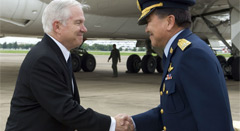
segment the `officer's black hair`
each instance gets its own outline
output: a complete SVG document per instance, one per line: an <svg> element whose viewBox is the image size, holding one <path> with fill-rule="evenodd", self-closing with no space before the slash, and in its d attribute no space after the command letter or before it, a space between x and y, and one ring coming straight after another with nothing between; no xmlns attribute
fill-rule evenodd
<svg viewBox="0 0 240 131"><path fill-rule="evenodd" d="M159 8L155 9L154 13L157 15L158 15L159 18L163 18L170 15L174 15L175 17L176 24L180 27L189 28L191 27L191 15L189 10L180 9L176 8L177 9L171 8L164 8L158 9Z"/></svg>

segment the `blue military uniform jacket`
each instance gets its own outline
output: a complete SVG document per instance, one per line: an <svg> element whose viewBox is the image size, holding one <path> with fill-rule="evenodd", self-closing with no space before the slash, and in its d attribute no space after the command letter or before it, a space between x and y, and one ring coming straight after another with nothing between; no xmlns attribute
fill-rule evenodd
<svg viewBox="0 0 240 131"><path fill-rule="evenodd" d="M164 64L164 69L161 87L160 88L160 106L141 114L133 116L137 131L159 131L163 130L172 131L233 131L232 121L230 108L228 94L222 69L215 55L206 43L188 29L186 29L180 33L171 45L168 56Z"/></svg>

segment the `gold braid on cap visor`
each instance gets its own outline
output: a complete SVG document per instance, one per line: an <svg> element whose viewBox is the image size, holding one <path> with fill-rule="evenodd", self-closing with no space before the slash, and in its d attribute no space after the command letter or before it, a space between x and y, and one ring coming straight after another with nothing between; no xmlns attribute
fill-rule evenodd
<svg viewBox="0 0 240 131"><path fill-rule="evenodd" d="M163 5L163 4L161 1L159 4L155 4L148 7L143 10L142 9L142 14L140 18L137 20L139 20L143 17L152 9L158 7L162 7ZM139 4L138 2L138 6L140 7ZM139 8L139 9L140 9L141 8Z"/></svg>
<svg viewBox="0 0 240 131"><path fill-rule="evenodd" d="M141 11L142 11L141 7L138 0L137 1L137 6L140 12Z"/></svg>

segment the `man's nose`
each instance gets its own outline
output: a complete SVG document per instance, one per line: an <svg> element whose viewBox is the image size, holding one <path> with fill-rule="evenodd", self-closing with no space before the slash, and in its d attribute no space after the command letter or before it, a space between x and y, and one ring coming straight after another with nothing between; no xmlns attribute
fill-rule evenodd
<svg viewBox="0 0 240 131"><path fill-rule="evenodd" d="M83 24L81 28L81 32L83 32L83 33L87 32L87 29L84 24Z"/></svg>

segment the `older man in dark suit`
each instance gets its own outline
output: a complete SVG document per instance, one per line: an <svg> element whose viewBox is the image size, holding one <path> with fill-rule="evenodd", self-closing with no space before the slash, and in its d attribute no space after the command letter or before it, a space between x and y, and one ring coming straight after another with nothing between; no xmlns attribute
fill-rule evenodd
<svg viewBox="0 0 240 131"><path fill-rule="evenodd" d="M71 63L70 50L81 45L83 41L83 35L87 30L84 24L85 19L82 8L86 6L86 5L80 3L75 0L55 0L48 5L44 11L42 18L43 27L45 34L42 40L34 47L31 50L27 55L22 64L17 81L13 97L12 97L10 114L6 126L6 131L71 131L75 130L84 131L105 131L126 130L128 126L121 126L120 119L121 116L115 118L102 114L96 112L91 109L84 109L80 104L80 100L78 90L74 76L71 69Z"/></svg>

